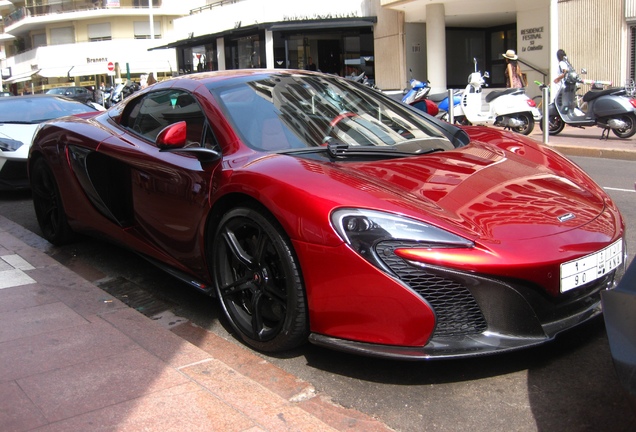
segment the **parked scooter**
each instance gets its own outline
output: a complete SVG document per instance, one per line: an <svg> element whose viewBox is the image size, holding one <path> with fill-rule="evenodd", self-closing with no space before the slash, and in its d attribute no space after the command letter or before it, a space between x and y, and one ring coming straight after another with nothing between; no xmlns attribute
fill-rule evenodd
<svg viewBox="0 0 636 432"><path fill-rule="evenodd" d="M628 138L636 134L636 99L623 87L616 87L605 89L594 88L583 95L584 111L576 104L576 92L578 84L584 82L574 69L566 74L564 81L554 100L548 107L548 131L550 135L555 135L561 132L567 124L575 127L596 126L604 129L602 137L607 138L610 130L619 138ZM580 73L585 74L585 68Z"/></svg>
<svg viewBox="0 0 636 432"><path fill-rule="evenodd" d="M402 99L403 103L410 105L420 110L433 116L437 115L439 111L436 103L429 99L427 97L431 89L428 81L422 82L411 78L409 82L410 88L405 94Z"/></svg>
<svg viewBox="0 0 636 432"><path fill-rule="evenodd" d="M450 110L449 103L448 92L441 92L443 93L431 94L428 95L428 99L429 99L437 104L439 111L436 117L448 122L450 120L449 115ZM453 108L457 107L461 102L462 90L457 89L453 91Z"/></svg>
<svg viewBox="0 0 636 432"><path fill-rule="evenodd" d="M489 107L486 111L482 111L482 87L486 86L484 78L489 78L488 72L481 73L477 68L477 59L474 58L475 71L469 75L468 83L462 95L461 102L455 109L455 120L460 123L478 125L492 125L506 128L525 135L531 134L535 123L541 119L541 115L536 107L536 103L526 95L524 89L514 88L491 92L484 98Z"/></svg>

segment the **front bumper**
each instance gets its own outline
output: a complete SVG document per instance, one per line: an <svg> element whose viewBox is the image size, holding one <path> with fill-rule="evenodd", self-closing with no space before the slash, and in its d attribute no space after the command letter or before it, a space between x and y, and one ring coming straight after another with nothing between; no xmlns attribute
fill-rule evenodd
<svg viewBox="0 0 636 432"><path fill-rule="evenodd" d="M553 340L559 333L573 328L602 314L600 293L615 286L622 272L613 271L602 278L564 294L557 299L544 294L540 288L524 281L500 279L407 262L395 256L385 262L401 281L425 300L435 313L436 326L430 341L424 347L406 347L376 344L341 339L312 332L309 338L311 343L343 351L369 356L411 360L471 357L507 352L540 345Z"/></svg>

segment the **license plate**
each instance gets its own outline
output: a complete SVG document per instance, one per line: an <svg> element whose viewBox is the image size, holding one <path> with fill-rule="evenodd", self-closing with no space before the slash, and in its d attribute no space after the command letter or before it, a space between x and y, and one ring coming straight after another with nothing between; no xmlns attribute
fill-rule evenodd
<svg viewBox="0 0 636 432"><path fill-rule="evenodd" d="M599 251L576 260L561 264L561 293L566 292L591 282L602 277L609 272L621 265L623 258L623 243L621 239L611 245Z"/></svg>

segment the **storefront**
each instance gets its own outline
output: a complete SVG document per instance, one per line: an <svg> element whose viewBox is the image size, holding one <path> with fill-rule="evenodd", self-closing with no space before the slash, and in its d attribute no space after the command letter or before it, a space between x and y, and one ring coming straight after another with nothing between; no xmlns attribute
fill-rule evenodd
<svg viewBox="0 0 636 432"><path fill-rule="evenodd" d="M256 25L229 30L223 32L181 40L153 49L176 48L179 73L190 73L223 69L262 68L267 67L301 69L307 68L310 57L317 69L323 72L344 75L358 74L364 71L371 80L374 75L374 51L373 26L376 21L375 17L368 18L289 21ZM268 42L273 49L268 51Z"/></svg>

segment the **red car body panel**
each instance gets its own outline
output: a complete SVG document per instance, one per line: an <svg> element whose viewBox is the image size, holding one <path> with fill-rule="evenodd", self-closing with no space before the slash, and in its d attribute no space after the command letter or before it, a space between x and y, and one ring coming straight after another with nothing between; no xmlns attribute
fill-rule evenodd
<svg viewBox="0 0 636 432"><path fill-rule="evenodd" d="M340 163L300 158L291 155L257 152L245 146L203 83L195 79L156 84L157 88L176 86L193 92L222 144L223 159L203 164L196 157L164 152L116 124L120 107L90 119L70 119L58 122L41 137L33 151L51 161L71 227L77 231L95 233L156 259L209 285L213 285L206 254L206 237L214 209L239 196L250 197L268 210L290 238L299 261L307 296L310 330L315 334L372 344L418 347L426 346L436 328L436 316L429 303L403 283L366 261L341 239L332 226L330 215L338 208L362 208L398 214L427 223L475 243L472 249L445 249L397 248L395 254L410 262L452 269L479 277L484 275L541 286L549 298L559 297L559 264L596 252L624 236L624 223L615 204L583 171L553 151L525 137L488 128L466 127L472 143L456 150L399 159ZM69 168L73 158L68 149L75 144L130 167L130 199L134 204L133 224L120 226L93 205L87 205L86 189ZM576 217L560 222L559 217L574 212Z"/></svg>

